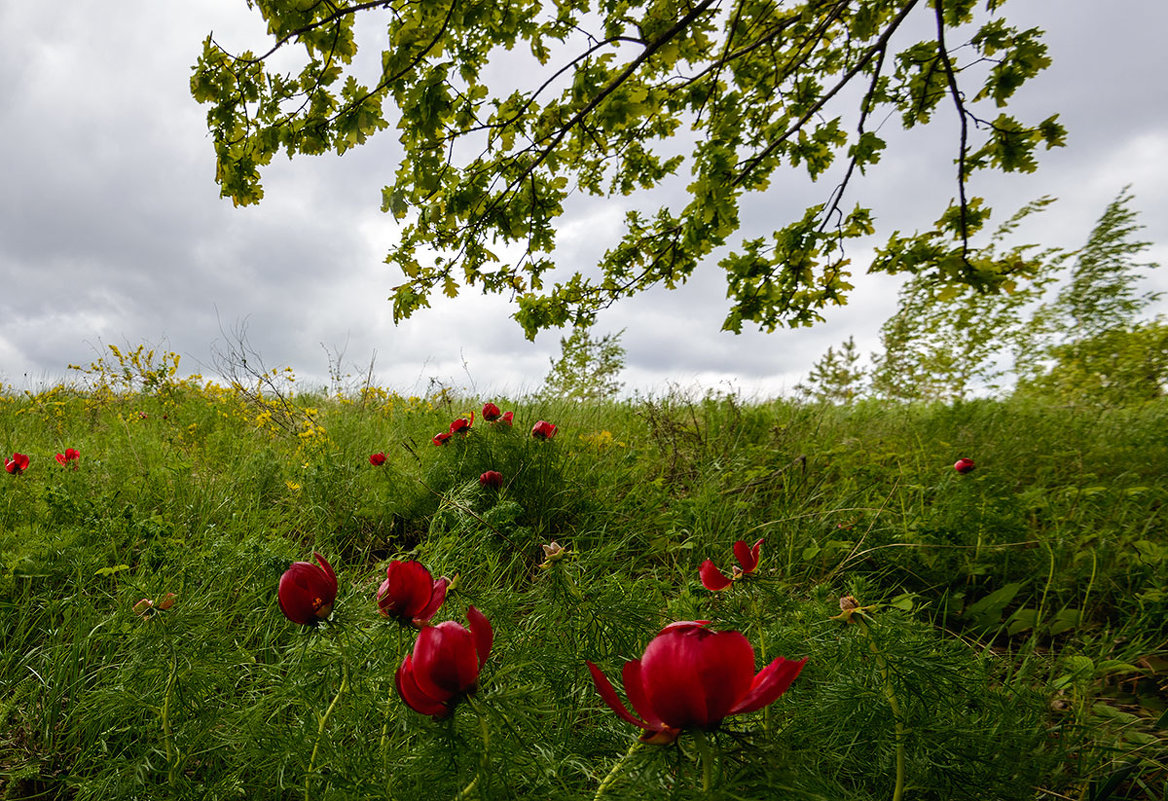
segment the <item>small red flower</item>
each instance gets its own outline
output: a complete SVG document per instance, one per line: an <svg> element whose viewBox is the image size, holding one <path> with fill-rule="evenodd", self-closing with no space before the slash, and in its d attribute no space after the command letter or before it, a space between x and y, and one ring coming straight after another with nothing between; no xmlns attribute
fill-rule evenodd
<svg viewBox="0 0 1168 801"><path fill-rule="evenodd" d="M506 425L511 426L513 423L513 419L514 413L511 411L507 411L501 416L500 421Z"/></svg>
<svg viewBox="0 0 1168 801"><path fill-rule="evenodd" d="M58 452L55 457L56 461L63 466L67 465L70 462L74 462L79 460L80 456L79 452L72 448L67 448L64 454Z"/></svg>
<svg viewBox="0 0 1168 801"><path fill-rule="evenodd" d="M434 580L427 569L418 562L393 560L387 568L386 577L377 592L377 601L381 615L421 628L430 620L445 600L449 580L444 577Z"/></svg>
<svg viewBox="0 0 1168 801"><path fill-rule="evenodd" d="M11 474L19 474L29 467L29 456L16 452L14 452L11 458L5 460L5 470Z"/></svg>
<svg viewBox="0 0 1168 801"><path fill-rule="evenodd" d="M157 601L146 598L142 598L132 606L132 610L140 616L147 619L152 617L157 614L157 610L168 610L173 607L177 597L173 592L169 592Z"/></svg>
<svg viewBox="0 0 1168 801"><path fill-rule="evenodd" d="M502 415L502 414L498 406L492 402L488 402L483 405L481 412L483 419L489 422L493 422L499 419Z"/></svg>
<svg viewBox="0 0 1168 801"><path fill-rule="evenodd" d="M280 608L288 619L300 625L313 625L327 618L331 612L336 598L338 587L336 575L331 566L323 556L314 552L314 557L320 566L307 562L294 562L281 577L278 590L278 600Z"/></svg>
<svg viewBox="0 0 1168 801"><path fill-rule="evenodd" d="M450 424L449 431L450 434L460 433L465 434L469 431L473 424L474 413L470 412L469 417L461 417L457 418Z"/></svg>
<svg viewBox="0 0 1168 801"><path fill-rule="evenodd" d="M761 545L764 540L761 538L752 545L748 545L745 541L740 540L735 542L733 549L740 566L733 569L731 578L726 576L715 566L713 561L708 559L703 562L699 569L699 574L704 587L712 591L719 591L727 589L736 580L743 576L754 572L758 568Z"/></svg>
<svg viewBox="0 0 1168 801"><path fill-rule="evenodd" d="M554 437L557 431L557 427L553 424L540 420L535 425L532 430L532 436L537 439L542 440L548 440Z"/></svg>
<svg viewBox="0 0 1168 801"><path fill-rule="evenodd" d="M954 470L960 474L966 474L974 470L976 466L974 461L969 458L960 458L954 465Z"/></svg>
<svg viewBox="0 0 1168 801"><path fill-rule="evenodd" d="M437 625L423 628L419 634L412 653L407 655L395 675L396 688L405 703L414 711L440 719L449 715L460 698L476 690L480 670L487 660L493 643L493 630L485 616L471 605L466 612L470 630L455 621L445 621Z"/></svg>
<svg viewBox="0 0 1168 801"><path fill-rule="evenodd" d="M369 455L369 463L374 467L385 465L386 457L383 451Z"/></svg>
<svg viewBox="0 0 1168 801"><path fill-rule="evenodd" d="M645 730L641 738L644 742L663 744L672 742L686 729L715 730L726 716L752 712L769 705L785 692L804 666L806 660L791 661L779 656L755 675L753 647L741 633L734 631L715 632L706 628L707 621L673 623L662 630L647 646L642 659L625 662L622 677L626 696L636 715L629 712L619 699L611 683L595 664L587 662L597 689L605 703L623 719Z"/></svg>
<svg viewBox="0 0 1168 801"><path fill-rule="evenodd" d="M492 470L482 473L479 480L482 486L497 490L503 486L503 477L501 473L497 471Z"/></svg>
<svg viewBox="0 0 1168 801"><path fill-rule="evenodd" d="M441 446L446 445L453 435L448 432L442 432L432 437L432 443L436 446Z"/></svg>

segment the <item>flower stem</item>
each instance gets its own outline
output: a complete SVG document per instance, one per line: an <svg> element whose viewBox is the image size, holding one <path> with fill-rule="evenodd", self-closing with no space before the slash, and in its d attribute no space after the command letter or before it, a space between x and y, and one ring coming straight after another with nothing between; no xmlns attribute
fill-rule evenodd
<svg viewBox="0 0 1168 801"><path fill-rule="evenodd" d="M613 767L609 773L600 784L594 797L594 801L598 801L606 790L613 784L620 769L642 744L640 740L635 740L626 753Z"/></svg>
<svg viewBox="0 0 1168 801"><path fill-rule="evenodd" d="M468 796L472 792L474 791L477 786L479 779L479 774L476 774L472 781L455 796L455 801L460 801Z"/></svg>
<svg viewBox="0 0 1168 801"><path fill-rule="evenodd" d="M902 712L891 679L887 661L879 650L862 615L856 615L854 618L860 630L868 640L870 650L875 655L877 666L884 680L884 691L894 717L896 741L896 778L892 801L901 801L904 789L906 776L905 757L905 738L906 732Z"/></svg>
<svg viewBox="0 0 1168 801"><path fill-rule="evenodd" d="M708 794L711 788L711 784L712 770L714 758L706 733L700 730L694 733L702 769L702 784L703 792Z"/></svg>
<svg viewBox="0 0 1168 801"><path fill-rule="evenodd" d="M480 768L470 783L455 796L455 801L460 801L465 798L476 789L483 770L489 769L488 755L490 741L486 715L483 709L472 697L466 699L468 705L478 717L480 726L480 733L483 745L483 750L480 760Z"/></svg>
<svg viewBox="0 0 1168 801"><path fill-rule="evenodd" d="M318 732L305 778L305 791L304 795L305 801L310 801L310 782L313 774L320 745L327 723L341 696L347 687L349 679L348 663L346 659L342 659L342 682L325 713L320 719L318 727Z"/></svg>

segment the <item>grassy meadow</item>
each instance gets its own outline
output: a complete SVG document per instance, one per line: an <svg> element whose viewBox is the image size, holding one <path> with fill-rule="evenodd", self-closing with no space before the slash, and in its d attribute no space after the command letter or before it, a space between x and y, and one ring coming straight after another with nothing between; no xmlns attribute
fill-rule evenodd
<svg viewBox="0 0 1168 801"><path fill-rule="evenodd" d="M1008 400L926 405L861 402L847 407L675 396L590 404L435 395L410 399L371 386L342 396L296 392L275 377L251 387L222 387L159 370L90 375L76 386L0 394L0 448L30 456L26 470L0 474L0 797L7 799L809 799L1168 799L1168 402L1107 409ZM639 744L640 731L604 704L585 663L591 660L621 689L620 670L668 623L693 619L747 636L759 669L779 656L808 661L787 692L760 711L728 716L714 732L687 731L668 745ZM495 638L474 692L438 721L408 708L395 687L395 674L419 633L379 614L375 596L390 561L409 558L453 582L433 621L464 621L471 605L489 619ZM339 587L331 618L317 626L299 626L282 615L276 588L292 561L311 561L316 551L332 563ZM729 575L735 541L762 542L759 568L716 594L702 587L698 567L708 558ZM514 413L513 426L483 421L480 409L489 400ZM430 439L473 411L471 428L438 447ZM530 436L539 419L559 427L548 441ZM502 474L498 490L479 483L488 469ZM553 562L542 547L554 541L567 550ZM963 476L952 467L963 456L978 466ZM840 613L846 595L863 611ZM68 447L81 458L58 464Z"/></svg>

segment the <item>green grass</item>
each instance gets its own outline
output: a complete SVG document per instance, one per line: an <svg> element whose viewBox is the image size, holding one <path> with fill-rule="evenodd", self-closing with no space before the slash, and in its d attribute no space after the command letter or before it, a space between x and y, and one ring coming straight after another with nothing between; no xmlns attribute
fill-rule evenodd
<svg viewBox="0 0 1168 801"><path fill-rule="evenodd" d="M846 408L670 396L609 405L401 396L374 389L350 398L273 396L169 379L141 388L55 388L37 395L0 394L0 446L33 458L22 475L0 474L0 787L4 798L590 799L601 798L850 799L1165 799L1168 603L1168 403L1105 411L1013 401L911 407L869 402ZM585 659L615 678L667 622L698 619L745 633L760 666L780 655L809 661L789 691L765 710L725 719L704 762L694 732L667 746L633 746L638 731L612 714L592 686ZM406 557L458 582L434 620L459 620L473 604L491 619L496 641L476 694L442 722L413 713L397 697L393 676L417 634L378 616L374 595L389 560ZM276 587L285 568L317 550L333 562L341 583L332 619L313 630L291 624L276 606ZM709 593L697 579L707 557L729 571L734 540L764 540L760 571L723 593ZM476 421L469 435L437 448L429 438L487 400L516 412L514 429ZM172 591L174 607L142 619L130 607ZM841 595L874 607L851 624L839 619ZM555 439L538 443L528 433L538 418L560 426ZM570 555L546 569L541 546L556 540ZM490 468L505 475L501 491L482 488L477 477ZM75 471L52 460L68 446L83 454ZM951 466L961 455L976 459L977 470L962 477ZM388 461L372 468L367 456L380 450Z"/></svg>

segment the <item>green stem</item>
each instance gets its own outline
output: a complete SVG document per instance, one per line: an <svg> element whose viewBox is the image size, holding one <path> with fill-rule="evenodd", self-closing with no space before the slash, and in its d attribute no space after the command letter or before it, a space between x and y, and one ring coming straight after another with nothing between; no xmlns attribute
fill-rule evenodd
<svg viewBox="0 0 1168 801"><path fill-rule="evenodd" d="M349 675L347 659L342 659L342 682L325 713L320 719L318 727L318 733L314 745L305 779L305 791L304 795L305 801L310 801L310 784L312 775L315 769L316 760L327 723L341 696L348 685Z"/></svg>
<svg viewBox="0 0 1168 801"><path fill-rule="evenodd" d="M702 768L702 785L703 793L708 794L711 788L712 768L714 760L713 751L710 746L709 741L705 732L698 730L695 734L696 743Z"/></svg>
<svg viewBox="0 0 1168 801"><path fill-rule="evenodd" d="M477 786L479 779L479 774L476 774L472 781L455 796L455 801L460 801L468 796Z"/></svg>
<svg viewBox="0 0 1168 801"><path fill-rule="evenodd" d="M768 664L765 632L762 617L760 610L755 586L752 584L748 587L750 600L751 612L759 646L759 653L762 664ZM771 705L767 705L763 710L763 729L768 735L771 730Z"/></svg>
<svg viewBox="0 0 1168 801"><path fill-rule="evenodd" d="M642 744L640 740L635 740L626 753L613 767L609 773L600 784L594 797L594 801L598 801L602 795L614 782L620 769Z"/></svg>
<svg viewBox="0 0 1168 801"><path fill-rule="evenodd" d="M892 801L901 801L904 789L906 776L905 757L905 738L906 732L902 712L892 684L887 662L879 650L866 623L859 614L853 618L868 641L870 649L875 656L878 668L884 681L884 692L894 715L896 740L896 779Z"/></svg>
<svg viewBox="0 0 1168 801"><path fill-rule="evenodd" d="M974 563L975 567L979 563L980 555L983 543L983 538L985 514L985 499L983 495L979 510L979 517L976 542L974 556ZM971 570L967 583L973 579L973 574Z"/></svg>
<svg viewBox="0 0 1168 801"><path fill-rule="evenodd" d="M480 726L480 733L483 745L483 750L480 760L480 768L470 783L455 796L455 801L460 801L465 798L476 789L483 771L489 768L488 756L489 748L489 729L484 711L473 698L467 697L466 702L478 717Z"/></svg>

